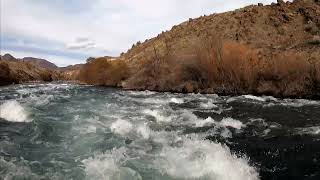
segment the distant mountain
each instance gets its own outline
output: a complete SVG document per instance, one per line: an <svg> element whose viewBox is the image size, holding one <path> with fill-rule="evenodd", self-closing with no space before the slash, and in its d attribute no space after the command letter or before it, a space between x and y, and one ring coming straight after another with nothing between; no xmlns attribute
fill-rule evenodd
<svg viewBox="0 0 320 180"><path fill-rule="evenodd" d="M2 56L1 55L1 60L8 61L17 61L17 59L10 54L6 54Z"/></svg>
<svg viewBox="0 0 320 180"><path fill-rule="evenodd" d="M30 63L35 66L48 69L53 70L55 70L59 67L54 64L44 59L35 58L31 57L24 57L22 60L22 61Z"/></svg>
<svg viewBox="0 0 320 180"><path fill-rule="evenodd" d="M10 54L8 53L2 56L1 55L1 60L6 61L19 61L26 62L33 65L37 67L43 68L51 70L55 70L58 69L58 65L57 67L54 63L52 63L47 60L38 58L30 57L25 57L21 59L16 58Z"/></svg>

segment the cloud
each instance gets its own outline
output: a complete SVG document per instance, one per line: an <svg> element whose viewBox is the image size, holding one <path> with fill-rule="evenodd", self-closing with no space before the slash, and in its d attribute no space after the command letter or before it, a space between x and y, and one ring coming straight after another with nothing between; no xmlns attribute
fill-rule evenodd
<svg viewBox="0 0 320 180"><path fill-rule="evenodd" d="M277 1L275 0L189 0L84 0L58 0L52 1L26 0L0 0L1 5L1 46L9 50L11 49L23 51L22 45L14 42L29 42L24 45L31 49L30 46L37 46L37 48L33 48L33 53L49 51L50 52L59 52L67 58L74 58L74 53L78 53L78 61L83 62L87 56L102 56L107 55L116 56L130 48L133 43L154 37L162 31L169 30L172 26L183 22L190 17L197 17L202 15L231 10L251 4L256 4L261 1L266 4ZM9 39L10 37L17 41L3 41L2 39ZM50 53L49 55L58 55Z"/></svg>
<svg viewBox="0 0 320 180"><path fill-rule="evenodd" d="M91 40L87 38L83 38L79 37L81 38L76 38L75 41L72 42L68 44L66 44L66 48L72 50L84 50L89 49L96 48L96 43Z"/></svg>

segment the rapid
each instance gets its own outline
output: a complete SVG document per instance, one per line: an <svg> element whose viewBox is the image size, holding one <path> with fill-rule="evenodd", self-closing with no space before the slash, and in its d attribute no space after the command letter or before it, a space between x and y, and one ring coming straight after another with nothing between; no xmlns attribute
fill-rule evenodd
<svg viewBox="0 0 320 180"><path fill-rule="evenodd" d="M270 179L320 179L320 101L297 99L279 99L267 96L259 97L248 95L234 97L213 95L161 93L146 91L128 91L112 88L53 83L49 84L35 84L13 85L0 88L0 179L9 180L40 180L44 179L63 180L185 180L247 180Z"/></svg>

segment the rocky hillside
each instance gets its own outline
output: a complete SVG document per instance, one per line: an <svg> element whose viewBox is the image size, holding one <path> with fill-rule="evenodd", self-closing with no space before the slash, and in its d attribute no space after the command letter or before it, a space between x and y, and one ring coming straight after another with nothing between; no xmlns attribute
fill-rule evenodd
<svg viewBox="0 0 320 180"><path fill-rule="evenodd" d="M194 43L200 37L207 37L211 35L217 35L225 40L230 40L246 44L258 50L261 56L270 56L270 54L276 54L280 52L291 51L301 52L306 54L309 59L319 59L320 55L319 47L320 41L320 0L294 0L292 3L279 0L271 5L265 5L261 4L253 5L233 11L219 14L206 15L195 19L191 19L176 26L173 26L171 31L163 32L153 39L147 40L143 43L138 42L126 53L122 54L121 58L131 61L138 60L153 53L155 46L159 52L164 52L167 48L176 53L188 51L189 45Z"/></svg>
<svg viewBox="0 0 320 180"><path fill-rule="evenodd" d="M118 60L122 62L112 62L107 58L97 58L83 66L80 72L80 80L89 84L112 86L118 86L128 89L185 92L193 92L231 94L246 94L269 95L280 97L302 97L311 98L320 97L320 0L295 0L291 2L279 1L270 5L257 4L226 13L207 15L192 19L175 26L169 31L160 33L157 37L134 44L126 53L122 53ZM119 69L126 69L126 71L119 71Z"/></svg>

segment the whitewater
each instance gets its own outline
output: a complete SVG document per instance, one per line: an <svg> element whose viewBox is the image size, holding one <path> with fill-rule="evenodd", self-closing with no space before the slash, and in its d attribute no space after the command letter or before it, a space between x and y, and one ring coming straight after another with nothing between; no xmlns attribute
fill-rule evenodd
<svg viewBox="0 0 320 180"><path fill-rule="evenodd" d="M0 179L9 180L13 179L96 180L248 180L269 179L316 179L320 177L320 101L297 99L279 99L267 96L259 97L248 95L234 97L213 95L161 93L146 91L128 91L112 88L49 83L51 84L35 84L13 85L0 88Z"/></svg>

